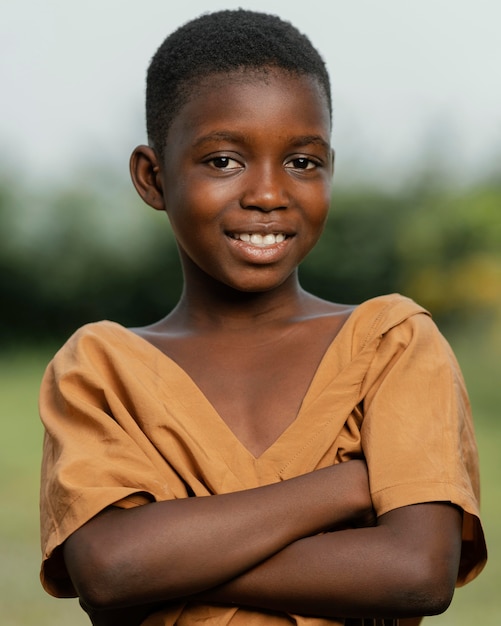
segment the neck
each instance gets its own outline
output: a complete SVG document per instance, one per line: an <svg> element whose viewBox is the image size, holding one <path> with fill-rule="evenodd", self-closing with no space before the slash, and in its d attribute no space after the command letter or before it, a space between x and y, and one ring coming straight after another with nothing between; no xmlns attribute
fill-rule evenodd
<svg viewBox="0 0 501 626"><path fill-rule="evenodd" d="M256 325L264 325L296 317L300 315L309 296L300 286L296 271L281 285L269 291L259 292L242 292L205 277L203 281L186 280L179 303L166 319L171 324L192 329L216 330L220 328L239 330L255 329Z"/></svg>

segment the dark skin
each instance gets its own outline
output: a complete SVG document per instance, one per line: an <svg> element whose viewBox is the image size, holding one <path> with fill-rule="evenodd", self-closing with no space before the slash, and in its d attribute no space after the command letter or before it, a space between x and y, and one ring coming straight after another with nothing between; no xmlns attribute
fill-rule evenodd
<svg viewBox="0 0 501 626"><path fill-rule="evenodd" d="M154 208L167 213L179 246L185 281L180 303L167 317L150 327L134 330L186 370L249 452L258 458L292 423L323 354L353 309L321 300L301 289L296 268L320 236L328 211L334 157L329 145L330 122L324 94L314 79L273 70L266 74L254 73L210 77L181 109L169 132L162 164L151 146L138 146L131 158L132 179L141 197ZM233 604L266 610L336 617L408 617L401 624L416 626L420 615L444 611L451 599L458 569L461 541L461 512L448 503L424 503L393 510L374 520L364 460L353 460L273 485L236 493L150 504L128 510L110 508L75 532L63 546L66 565L82 603L97 626L136 626L157 607L185 599L195 602Z"/></svg>

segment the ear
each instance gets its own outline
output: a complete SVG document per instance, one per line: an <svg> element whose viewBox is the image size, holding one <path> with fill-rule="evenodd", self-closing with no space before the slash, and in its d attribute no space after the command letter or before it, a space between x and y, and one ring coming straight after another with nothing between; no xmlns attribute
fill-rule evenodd
<svg viewBox="0 0 501 626"><path fill-rule="evenodd" d="M139 145L133 152L130 159L130 172L133 184L143 201L152 207L157 210L165 210L165 205L163 195L163 189L160 171L160 165L156 153L151 147L144 145Z"/></svg>
<svg viewBox="0 0 501 626"><path fill-rule="evenodd" d="M331 157L330 164L331 172L331 176L333 176L335 171L335 153L334 149L331 149Z"/></svg>

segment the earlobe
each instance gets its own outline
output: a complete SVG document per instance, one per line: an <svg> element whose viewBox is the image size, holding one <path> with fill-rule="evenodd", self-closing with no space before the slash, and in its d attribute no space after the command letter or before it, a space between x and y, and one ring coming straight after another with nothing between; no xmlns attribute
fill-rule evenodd
<svg viewBox="0 0 501 626"><path fill-rule="evenodd" d="M144 145L139 145L133 152L130 159L130 172L133 184L143 201L152 207L157 210L164 210L165 208L159 162L156 153L151 147Z"/></svg>

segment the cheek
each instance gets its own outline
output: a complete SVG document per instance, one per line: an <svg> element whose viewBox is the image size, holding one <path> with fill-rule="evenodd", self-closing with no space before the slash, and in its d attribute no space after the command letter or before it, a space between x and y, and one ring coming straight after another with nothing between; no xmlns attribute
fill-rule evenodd
<svg viewBox="0 0 501 626"><path fill-rule="evenodd" d="M323 192L318 195L315 203L311 210L307 212L305 217L310 226L310 241L309 245L312 247L316 244L323 232L329 215L330 202L331 198L330 193Z"/></svg>
<svg viewBox="0 0 501 626"><path fill-rule="evenodd" d="M314 226L323 228L328 216L331 202L331 191L330 186L324 186L320 189L316 190L316 192L310 192L308 200L311 207L310 216L310 220Z"/></svg>
<svg viewBox="0 0 501 626"><path fill-rule="evenodd" d="M207 178L199 175L200 176L186 176L182 184L178 186L175 196L172 200L172 206L177 213L181 213L180 217L187 219L187 215L195 217L202 222L209 222L224 209L235 196L235 186L230 183L226 180L222 181Z"/></svg>

